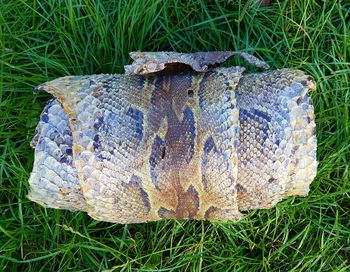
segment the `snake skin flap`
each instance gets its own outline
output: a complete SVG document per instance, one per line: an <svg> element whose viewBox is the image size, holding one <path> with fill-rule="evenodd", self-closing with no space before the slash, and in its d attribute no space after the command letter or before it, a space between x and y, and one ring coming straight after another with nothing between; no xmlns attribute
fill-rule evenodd
<svg viewBox="0 0 350 272"><path fill-rule="evenodd" d="M268 68L267 64L246 53L236 52L202 52L185 54L173 52L132 52L134 63L125 67L126 74L102 74L86 76L66 76L40 85L37 89L51 93L54 98L47 103L41 115L32 144L35 149L35 161L29 181L30 187L28 198L46 207L84 211L97 220L121 223L138 223L169 218L207 220L238 220L243 217L241 211L272 207L287 196L295 195L304 196L308 194L310 184L315 177L317 168L314 111L308 91L316 89L313 79L302 71L286 69L246 74L244 67L213 67L234 55L239 55L252 65L262 68Z"/></svg>

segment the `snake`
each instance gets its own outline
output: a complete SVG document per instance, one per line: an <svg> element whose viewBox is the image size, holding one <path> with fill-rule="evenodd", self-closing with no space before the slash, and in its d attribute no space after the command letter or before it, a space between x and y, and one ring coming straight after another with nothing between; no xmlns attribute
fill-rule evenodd
<svg viewBox="0 0 350 272"><path fill-rule="evenodd" d="M316 151L317 147L315 117L310 91L314 91L316 87L315 80L301 70L287 69L268 70L268 65L249 54L229 51L188 53L166 52L132 52L134 63L125 67L125 74L102 74L61 77L39 85L35 91L43 90L53 95L42 111L31 146L35 148L34 166L29 179L30 190L27 198L45 207L87 212L93 219L121 224L138 223L168 219L181 219L227 221L238 221L250 210L271 208L287 196L306 196L317 169ZM242 66L221 67L217 65L236 54L263 71L249 72Z"/></svg>

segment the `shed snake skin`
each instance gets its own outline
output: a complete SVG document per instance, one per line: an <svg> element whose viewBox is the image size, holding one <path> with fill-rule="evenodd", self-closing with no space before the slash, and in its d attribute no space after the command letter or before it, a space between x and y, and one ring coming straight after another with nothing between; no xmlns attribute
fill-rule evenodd
<svg viewBox="0 0 350 272"><path fill-rule="evenodd" d="M312 78L299 70L284 69L251 73L246 73L244 67L213 67L214 63L219 63L234 55L239 55L255 66L267 68L266 64L246 53L228 52L204 52L184 54L173 52L133 52L134 65L126 66L126 74L104 74L84 76L66 76L40 85L37 89L49 92L54 98L47 103L41 115L32 144L35 149L35 161L29 181L30 187L28 198L46 207L85 211L92 217L98 220L121 223L139 223L169 218L205 220L240 220L243 215L241 211L272 207L284 198L293 195L304 196L308 194L310 184L315 177L317 168L314 111L308 92L316 88Z"/></svg>

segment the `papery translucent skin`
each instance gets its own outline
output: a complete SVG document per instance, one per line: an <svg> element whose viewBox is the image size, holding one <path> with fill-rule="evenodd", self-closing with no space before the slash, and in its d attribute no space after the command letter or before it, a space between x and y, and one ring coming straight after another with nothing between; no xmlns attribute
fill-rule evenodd
<svg viewBox="0 0 350 272"><path fill-rule="evenodd" d="M313 108L308 91L315 88L312 78L297 70L277 70L268 72L245 74L242 67L224 68L210 68L203 72L164 72L144 75L101 75L62 77L38 87L50 93L56 98L47 104L41 116L33 142L35 149L35 162L29 182L31 187L29 198L47 207L86 211L94 218L105 221L123 223L145 222L169 218L208 220L239 220L242 216L240 211L271 207L288 195L307 195L311 181L315 178L317 168L315 126Z"/></svg>

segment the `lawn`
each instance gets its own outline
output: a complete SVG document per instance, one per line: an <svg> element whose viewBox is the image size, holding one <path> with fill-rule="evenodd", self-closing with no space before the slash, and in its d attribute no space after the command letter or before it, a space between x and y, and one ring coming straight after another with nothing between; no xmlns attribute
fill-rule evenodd
<svg viewBox="0 0 350 272"><path fill-rule="evenodd" d="M254 271L350 271L350 1L287 0L266 6L259 6L256 1L186 1L166 0L76 1L2 0L0 7L0 206L0 271ZM289 197L272 209L251 211L242 221L225 223L170 220L145 224L123 225L95 221L84 213L42 208L26 198L34 153L29 144L42 109L50 95L43 93L33 94L32 89L39 84L60 76L102 73L122 73L124 64L130 63L128 52L137 50L149 51L172 50L183 52L222 50L241 50L251 53L268 62L272 69L287 67L301 69L313 76L317 84L317 90L312 96L316 115L319 163L317 176L307 197ZM231 64L246 65L241 60L232 60Z"/></svg>

